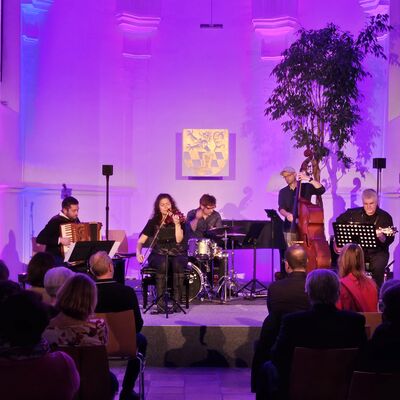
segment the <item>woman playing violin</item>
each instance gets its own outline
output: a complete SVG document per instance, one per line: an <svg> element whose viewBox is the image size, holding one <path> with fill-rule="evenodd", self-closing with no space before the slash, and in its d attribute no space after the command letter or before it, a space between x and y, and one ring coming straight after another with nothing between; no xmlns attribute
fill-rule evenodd
<svg viewBox="0 0 400 400"><path fill-rule="evenodd" d="M150 238L156 237L151 248L151 252L149 258L149 266L156 268L156 285L157 297L160 297L157 306L157 312L161 313L165 312L165 305L162 296L166 289L166 282L167 260L173 274L173 293L174 299L178 304L181 300L185 269L187 265L187 248L184 238L184 232L185 220L182 213L177 208L175 201L169 194L162 193L157 196L154 205L153 215L149 220L141 233L137 243L136 254L137 259L140 263L144 263L144 256L142 253L142 248L145 242ZM179 308L175 306L173 311L179 311Z"/></svg>

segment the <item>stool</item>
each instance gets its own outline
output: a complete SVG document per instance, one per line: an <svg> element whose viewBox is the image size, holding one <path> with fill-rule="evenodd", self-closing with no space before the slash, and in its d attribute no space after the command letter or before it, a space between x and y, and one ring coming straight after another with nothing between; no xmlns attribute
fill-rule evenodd
<svg viewBox="0 0 400 400"><path fill-rule="evenodd" d="M148 300L148 294L149 286L153 286L154 289L156 285L156 273L157 269L146 264L141 270L142 282L143 307L145 309L147 308ZM184 283L185 291L185 308L188 309L189 307L189 300L190 270L186 268L185 273ZM155 288L154 291L155 293Z"/></svg>

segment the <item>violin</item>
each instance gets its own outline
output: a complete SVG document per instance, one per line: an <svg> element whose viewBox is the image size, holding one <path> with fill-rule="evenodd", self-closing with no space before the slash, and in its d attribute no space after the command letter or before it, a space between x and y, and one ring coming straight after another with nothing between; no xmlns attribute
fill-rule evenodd
<svg viewBox="0 0 400 400"><path fill-rule="evenodd" d="M179 217L179 221L180 223L184 223L186 222L186 218L184 214L178 210L173 210L175 211L170 211L170 212L165 219L164 222L165 225L169 224L174 223L173 218L173 216L177 216Z"/></svg>

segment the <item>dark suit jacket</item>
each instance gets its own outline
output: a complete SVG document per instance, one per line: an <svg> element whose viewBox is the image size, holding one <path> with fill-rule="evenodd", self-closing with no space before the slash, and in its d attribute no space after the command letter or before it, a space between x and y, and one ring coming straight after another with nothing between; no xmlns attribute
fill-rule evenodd
<svg viewBox="0 0 400 400"><path fill-rule="evenodd" d="M136 326L136 333L141 331L143 324L143 320L141 314L137 297L133 288L126 286L111 279L96 280L98 301L95 312L103 313L124 311L128 310L132 310L134 314Z"/></svg>
<svg viewBox="0 0 400 400"><path fill-rule="evenodd" d="M276 341L271 351L271 359L278 370L281 382L284 386L288 387L291 366L293 354L295 347L318 348L350 348L359 347L365 344L366 340L365 325L365 316L352 312L337 310L335 306L318 304L313 306L311 310L287 315L283 317L279 333Z"/></svg>
<svg viewBox="0 0 400 400"><path fill-rule="evenodd" d="M365 371L390 372L400 372L400 323L385 322L377 327L371 339L366 345L362 352L361 361L359 369Z"/></svg>
<svg viewBox="0 0 400 400"><path fill-rule="evenodd" d="M270 359L270 351L277 337L282 317L289 313L308 310L310 307L308 296L305 292L305 286L306 272L293 272L284 279L271 283L268 289L267 306L269 314L264 320L261 331L259 340L256 344L252 365L252 372L251 381L252 391L255 391L259 370L264 363Z"/></svg>
<svg viewBox="0 0 400 400"><path fill-rule="evenodd" d="M61 245L58 244L58 240L60 236L60 225L74 222L79 223L79 220L72 221L60 215L55 215L57 216L52 217L41 232L37 235L36 242L40 244L46 245L46 251L54 255L57 259L62 258Z"/></svg>

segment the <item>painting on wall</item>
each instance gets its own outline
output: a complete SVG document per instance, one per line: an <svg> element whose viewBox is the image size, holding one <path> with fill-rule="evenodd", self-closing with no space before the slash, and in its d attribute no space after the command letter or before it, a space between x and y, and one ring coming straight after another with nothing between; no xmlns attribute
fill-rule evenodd
<svg viewBox="0 0 400 400"><path fill-rule="evenodd" d="M228 129L184 129L182 135L182 176L191 177L225 177L229 176L229 134Z"/></svg>

